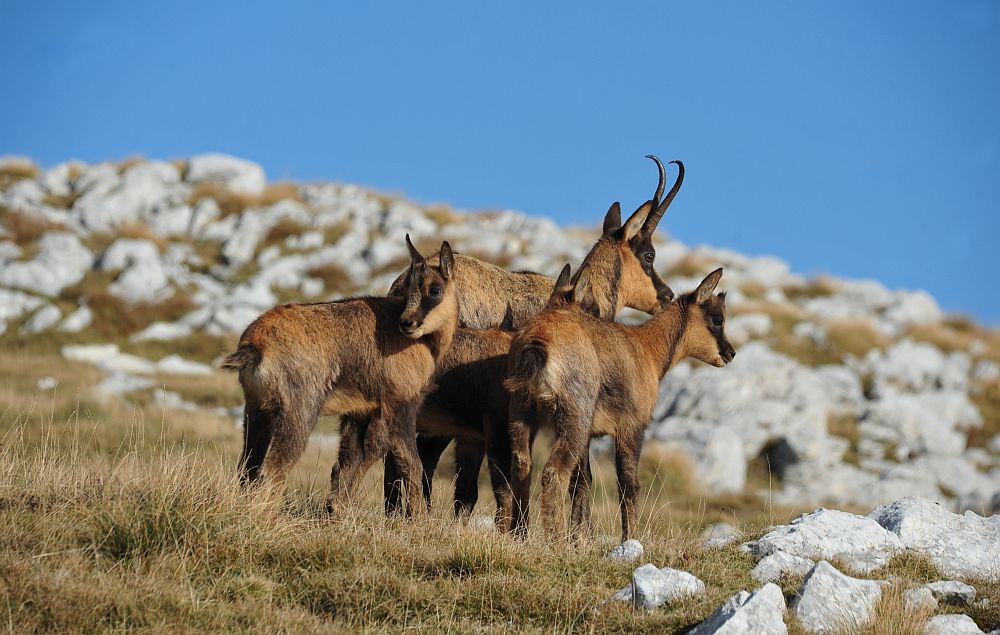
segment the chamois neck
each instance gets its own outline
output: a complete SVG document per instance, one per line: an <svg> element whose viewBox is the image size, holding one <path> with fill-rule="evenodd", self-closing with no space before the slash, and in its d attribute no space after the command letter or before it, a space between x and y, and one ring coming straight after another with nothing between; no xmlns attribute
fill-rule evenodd
<svg viewBox="0 0 1000 635"><path fill-rule="evenodd" d="M661 369L660 378L664 376L670 369L686 356L684 344L684 337L688 322L688 314L687 307L681 300L670 303L667 308L638 327L640 332L644 347L656 366Z"/></svg>

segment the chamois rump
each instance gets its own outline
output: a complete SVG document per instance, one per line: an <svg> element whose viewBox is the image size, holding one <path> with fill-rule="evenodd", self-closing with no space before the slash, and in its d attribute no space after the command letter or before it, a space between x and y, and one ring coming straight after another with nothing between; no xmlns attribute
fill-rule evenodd
<svg viewBox="0 0 1000 635"><path fill-rule="evenodd" d="M428 395L417 418L418 446L424 473L424 496L429 506L433 475L444 449L455 438L455 514L461 517L470 513L478 498L478 475L484 454L488 455L491 483L497 502L498 522L509 522L511 503L509 483L510 450L507 429L509 395L501 385L507 374L507 357L513 332L544 307L553 292L553 279L523 272L513 273L456 254L460 267L454 283L460 288L460 321L467 326L483 327L504 316L499 328L458 328L453 344L439 365L435 389ZM610 320L625 306L653 314L667 306L674 294L655 271L652 236L662 216L678 192L684 177L684 165L676 160L679 170L677 179L664 201L659 200L665 189L665 170L658 158L649 156L658 166L659 180L653 199L641 205L623 225L619 203L613 204L604 218L602 235L585 258L583 267L604 275L592 276L587 308L596 316ZM590 460L583 463L575 481L574 512L589 519ZM386 459L384 481L386 512L391 513L400 508L399 474L390 456ZM398 293L401 279L397 279L389 293ZM530 286L520 277L530 275Z"/></svg>
<svg viewBox="0 0 1000 635"><path fill-rule="evenodd" d="M243 483L257 482L262 470L277 483L282 483L289 468L299 459L320 414L342 414L353 420L363 419L366 424L342 431L338 458L331 475L330 509L350 497L370 466L387 455L393 459L406 489L408 514L423 509L420 484L421 473L416 443L415 418L439 361L450 347L458 321L459 294L453 281L456 271L455 259L449 243L442 243L437 265L429 264L406 237L411 258L400 297L365 297L315 304L286 304L270 309L254 321L242 334L237 351L225 358L222 369L238 372L245 399L244 447L240 465Z"/></svg>
<svg viewBox="0 0 1000 635"><path fill-rule="evenodd" d="M566 535L564 506L571 475L586 457L590 437L609 435L615 440L615 463L621 502L622 540L627 540L635 530L637 517L638 461L644 437L658 394L659 380L680 360L691 357L720 368L733 360L736 351L725 336L725 292L713 295L723 271L719 268L707 276L695 291L683 295L642 325L631 326L597 318L584 308L592 303L594 272L579 271L574 282L566 274L556 286L550 304L514 337L509 356L509 377L506 384L511 393L509 431L513 458L511 472L514 500L512 529L521 534L526 533L531 468L531 445L539 427L552 426L556 438L542 473L541 515L544 528L555 535Z"/></svg>

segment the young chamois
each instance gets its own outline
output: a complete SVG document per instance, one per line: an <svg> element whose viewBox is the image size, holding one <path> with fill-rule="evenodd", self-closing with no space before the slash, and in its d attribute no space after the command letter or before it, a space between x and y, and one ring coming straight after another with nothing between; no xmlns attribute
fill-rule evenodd
<svg viewBox="0 0 1000 635"><path fill-rule="evenodd" d="M544 528L551 533L565 535L564 501L572 474L586 455L590 437L608 435L615 439L615 460L621 503L622 540L627 540L635 530L639 454L657 397L660 380L669 369L688 356L721 368L735 357L735 350L724 334L725 294L713 295L723 271L718 269L707 276L695 291L681 296L645 323L634 327L596 318L584 308L591 300L596 279L590 271L579 271L575 281L555 288L550 304L515 336L511 344L508 387L511 392L509 432L512 446L513 529L522 534L526 532L531 468L531 445L538 428L551 425L555 434L554 446L542 474L541 514Z"/></svg>
<svg viewBox="0 0 1000 635"><path fill-rule="evenodd" d="M320 414L342 414L353 420L363 419L365 424L342 432L337 464L332 469L329 508L351 495L370 465L387 455L392 457L406 488L408 514L422 509L420 464L416 444L415 418L439 361L449 349L458 321L458 291L452 281L456 272L455 259L448 242L442 243L437 265L429 265L406 237L411 258L401 297L364 297L317 304L287 304L270 309L254 321L242 334L237 351L227 357L221 368L238 373L245 397L244 448L240 466L245 484L258 480L262 468L273 481L282 483L289 468L299 459Z"/></svg>
<svg viewBox="0 0 1000 635"><path fill-rule="evenodd" d="M491 324L481 316L506 316L499 329L459 328L452 346L439 365L435 390L429 394L417 418L418 446L424 473L424 495L429 505L432 481L440 456L453 438L456 442L455 512L459 517L470 513L478 498L478 476L484 453L490 455L489 470L500 517L510 520L509 466L510 462L509 437L506 430L509 397L502 385L507 373L507 356L513 332L544 307L552 293L554 280L545 277L544 299L534 286L532 298L521 292L512 296L506 292L524 283L512 284L503 281L505 276L517 277L527 274L499 271L484 275L492 266L456 254L460 267L454 283L460 288L460 321L469 326L483 327ZM659 168L659 180L654 198L643 205L622 226L620 204L612 205L604 220L602 235L584 261L606 275L594 279L588 310L605 319L611 319L625 306L650 313L660 311L672 300L673 293L655 271L652 235L683 181L683 165L678 161L679 175L667 198L659 202L665 186L665 171L659 159L651 156ZM389 514L400 507L401 495L397 483L399 475L390 457L386 459L384 480L386 509ZM574 514L589 520L589 461L581 465L578 494L574 496Z"/></svg>

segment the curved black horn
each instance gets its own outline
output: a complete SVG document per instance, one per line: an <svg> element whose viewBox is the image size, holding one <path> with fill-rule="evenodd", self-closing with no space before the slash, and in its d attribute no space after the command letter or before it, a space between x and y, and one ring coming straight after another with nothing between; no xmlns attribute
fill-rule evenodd
<svg viewBox="0 0 1000 635"><path fill-rule="evenodd" d="M666 179L664 166L658 157L654 155L647 155L644 157L654 161L658 167L659 177L658 184L653 198L654 206L658 204L663 194L665 187Z"/></svg>
<svg viewBox="0 0 1000 635"><path fill-rule="evenodd" d="M669 206L679 190L683 181L685 172L683 164L679 159L669 162L678 165L679 171L676 181L664 200L655 207L648 215L642 229L643 234L648 235L652 234L666 210Z"/></svg>

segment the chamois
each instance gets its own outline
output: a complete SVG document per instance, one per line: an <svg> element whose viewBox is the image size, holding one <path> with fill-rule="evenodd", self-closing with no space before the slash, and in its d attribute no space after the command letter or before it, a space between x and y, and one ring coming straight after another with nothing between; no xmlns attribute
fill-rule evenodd
<svg viewBox="0 0 1000 635"><path fill-rule="evenodd" d="M707 276L695 291L681 296L650 320L636 327L594 317L584 308L594 295L593 272L578 271L575 281L555 288L550 304L514 337L509 355L509 378L506 384L511 393L509 431L513 457L511 472L514 501L512 528L522 534L526 531L531 467L531 446L537 429L548 424L554 428L555 442L542 473L541 514L544 528L550 533L565 534L564 500L572 473L586 455L590 437L608 435L615 439L615 462L619 486L623 541L635 532L639 454L657 397L660 378L680 360L691 357L721 368L734 359L735 350L724 334L725 292L713 295L723 272L719 268Z"/></svg>
<svg viewBox="0 0 1000 635"><path fill-rule="evenodd" d="M364 417L365 425L342 431L338 458L331 475L330 508L352 494L368 468L388 453L402 476L407 492L407 512L422 510L419 457L416 445L415 417L435 371L436 363L446 354L458 323L458 291L452 281L456 272L455 258L448 242L442 243L437 265L429 265L406 236L411 262L406 272L402 297L365 297L315 304L286 304L270 309L254 321L242 334L237 350L223 361L222 369L238 372L245 397L244 449L240 465L245 484L258 480L262 467L273 481L283 483L287 470L299 459L320 414L343 414L354 420Z"/></svg>
<svg viewBox="0 0 1000 635"><path fill-rule="evenodd" d="M454 437L456 441L455 513L460 516L470 513L478 498L478 473L485 452L490 456L490 474L500 517L509 518L510 502L509 477L509 436L506 432L508 396L501 386L506 370L511 333L544 307L552 292L554 280L536 274L514 273L456 254L460 266L454 282L460 288L460 322L475 329L458 328L452 347L439 365L436 389L428 396L418 417L418 446L424 471L424 495L429 505L432 479L441 454ZM620 204L613 204L604 219L602 235L585 259L586 266L606 274L592 279L589 309L600 318L611 319L625 305L651 314L663 309L675 295L652 268L655 256L651 235L683 182L684 168L680 161L678 178L663 202L659 202L665 188L665 170L658 158L649 156L659 167L659 180L653 199L640 206L622 227ZM587 460L575 477L574 514L585 520L589 518L590 468ZM390 457L386 458L384 484L387 513L399 509L400 493L394 483L400 478ZM401 279L397 279L389 293L398 292ZM505 316L500 328L478 329L496 325L501 316ZM544 297L539 291L544 283Z"/></svg>

